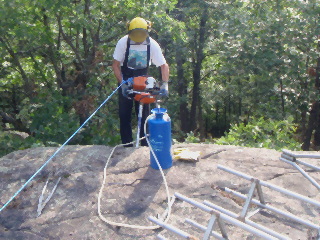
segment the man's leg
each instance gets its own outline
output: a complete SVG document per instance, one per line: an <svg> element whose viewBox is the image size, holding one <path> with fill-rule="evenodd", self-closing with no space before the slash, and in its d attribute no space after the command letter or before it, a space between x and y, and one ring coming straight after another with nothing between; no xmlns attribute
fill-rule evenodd
<svg viewBox="0 0 320 240"><path fill-rule="evenodd" d="M132 142L133 141L132 134L131 115L132 114L133 100L123 97L121 89L121 87L118 92L119 113L120 123L120 131L121 139L123 144ZM134 145L128 145L129 147Z"/></svg>

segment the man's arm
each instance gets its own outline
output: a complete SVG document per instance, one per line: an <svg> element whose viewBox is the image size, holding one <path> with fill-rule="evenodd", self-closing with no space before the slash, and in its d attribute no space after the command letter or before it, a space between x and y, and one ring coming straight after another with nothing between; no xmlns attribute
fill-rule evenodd
<svg viewBox="0 0 320 240"><path fill-rule="evenodd" d="M162 79L164 82L168 82L169 78L169 67L167 63L164 64L160 66L161 69Z"/></svg>
<svg viewBox="0 0 320 240"><path fill-rule="evenodd" d="M161 92L164 96L168 96L169 91L168 87L169 73L169 67L167 63L164 64L159 67L161 68L162 80L163 81L161 86L160 87L160 94Z"/></svg>
<svg viewBox="0 0 320 240"><path fill-rule="evenodd" d="M121 83L122 81L121 65L120 62L114 59L113 62L112 66L114 73L114 74L117 79L118 83Z"/></svg>

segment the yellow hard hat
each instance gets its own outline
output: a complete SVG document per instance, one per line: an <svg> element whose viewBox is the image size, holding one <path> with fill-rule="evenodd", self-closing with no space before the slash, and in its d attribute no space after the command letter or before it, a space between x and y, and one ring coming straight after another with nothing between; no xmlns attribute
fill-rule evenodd
<svg viewBox="0 0 320 240"><path fill-rule="evenodd" d="M134 41L137 42L144 42L148 35L148 31L151 26L151 23L140 17L137 17L133 19L128 23L129 38Z"/></svg>
<svg viewBox="0 0 320 240"><path fill-rule="evenodd" d="M136 29L143 29L148 30L149 26L150 23L144 19L140 17L137 17L133 19L128 23L128 31L130 31Z"/></svg>

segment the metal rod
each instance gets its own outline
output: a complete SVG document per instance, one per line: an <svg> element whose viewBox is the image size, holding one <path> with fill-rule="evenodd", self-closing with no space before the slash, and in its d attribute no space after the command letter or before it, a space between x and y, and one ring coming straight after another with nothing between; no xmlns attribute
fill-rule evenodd
<svg viewBox="0 0 320 240"><path fill-rule="evenodd" d="M140 136L141 127L142 115L143 109L143 105L141 102L139 105L138 121L137 129L136 144L136 148L140 147L139 146L140 140L139 142Z"/></svg>
<svg viewBox="0 0 320 240"><path fill-rule="evenodd" d="M265 200L264 197L260 183L260 180L256 179L255 181L257 181L257 185L256 187L259 199L259 201L263 204L265 204Z"/></svg>
<svg viewBox="0 0 320 240"><path fill-rule="evenodd" d="M281 210L271 206L268 204L263 204L258 201L259 200L252 199L251 203L255 204L260 207L268 210L278 214L285 217L293 220L299 223L307 226L314 229L320 230L320 226L317 225L311 222L298 217L288 212L285 212ZM226 187L225 190L228 193L230 193L240 198L244 199L248 198L246 196L238 192L233 190Z"/></svg>
<svg viewBox="0 0 320 240"><path fill-rule="evenodd" d="M218 215L217 220L218 225L222 235L224 238L228 238L225 225L224 221L220 220L220 215Z"/></svg>
<svg viewBox="0 0 320 240"><path fill-rule="evenodd" d="M206 227L190 219L186 218L185 221L187 223L203 231L206 231ZM227 239L221 236L221 235L214 231L212 231L210 236L212 236L218 239L219 240L225 240Z"/></svg>
<svg viewBox="0 0 320 240"><path fill-rule="evenodd" d="M296 158L296 162L300 164L308 167L313 169L317 171L320 171L320 167L315 166L313 165L300 160L297 160Z"/></svg>
<svg viewBox="0 0 320 240"><path fill-rule="evenodd" d="M195 201L190 198L187 197L181 194L176 192L174 195L176 197L184 201L201 209L202 210L211 214L218 214L220 213L206 206L201 203Z"/></svg>
<svg viewBox="0 0 320 240"><path fill-rule="evenodd" d="M219 214L221 219L232 224L237 226L257 236L262 237L266 239L277 239L268 234L250 226L238 220L228 216L204 205L204 204L197 202L181 194L177 193L173 194L178 198L191 204L192 205L197 207L211 214Z"/></svg>
<svg viewBox="0 0 320 240"><path fill-rule="evenodd" d="M257 183L255 179L251 184L251 186L247 196L248 196L243 207L239 217L240 220L244 220L247 214L249 206L250 206L251 200L253 197L254 191L256 188Z"/></svg>
<svg viewBox="0 0 320 240"><path fill-rule="evenodd" d="M320 155L306 154L299 154L293 153L287 150L283 149L282 152L290 156L297 158L311 158L320 159Z"/></svg>
<svg viewBox="0 0 320 240"><path fill-rule="evenodd" d="M185 239L196 239L195 237L175 227L169 224L167 224L152 216L148 217L149 220L166 229L184 238Z"/></svg>
<svg viewBox="0 0 320 240"><path fill-rule="evenodd" d="M281 154L281 157L287 160L298 163L302 165L306 166L315 170L320 171L320 167L315 166L311 164L305 162L297 159L293 157L289 156L285 154Z"/></svg>
<svg viewBox="0 0 320 240"><path fill-rule="evenodd" d="M298 199L309 203L318 207L320 207L320 202L316 201L312 199L299 194L288 190L277 186L267 182L260 180L260 184L263 186L267 187L274 190L288 195L294 197ZM240 172L226 167L221 165L218 165L218 169L220 169L238 176L250 181L253 177Z"/></svg>
<svg viewBox="0 0 320 240"><path fill-rule="evenodd" d="M291 239L278 233L272 230L254 222L246 218L245 217L244 222L247 224L251 226L267 233L279 239L284 239L286 240ZM208 201L204 201L203 203L208 206L217 210L231 217L236 218L239 216L235 213L221 207Z"/></svg>
<svg viewBox="0 0 320 240"><path fill-rule="evenodd" d="M207 226L207 230L206 228L203 238L203 240L209 240L211 235L211 233L213 229L215 223L217 219L217 216L216 215L212 215Z"/></svg>
<svg viewBox="0 0 320 240"><path fill-rule="evenodd" d="M284 158L291 161L296 161L296 158L283 153L282 153L280 157Z"/></svg>
<svg viewBox="0 0 320 240"><path fill-rule="evenodd" d="M157 235L157 239L161 240L165 240L167 239L163 236L159 234Z"/></svg>
<svg viewBox="0 0 320 240"><path fill-rule="evenodd" d="M320 185L310 176L300 167L294 162L292 162L283 158L280 158L280 160L289 164L296 168L302 175L306 178L319 190L320 190Z"/></svg>

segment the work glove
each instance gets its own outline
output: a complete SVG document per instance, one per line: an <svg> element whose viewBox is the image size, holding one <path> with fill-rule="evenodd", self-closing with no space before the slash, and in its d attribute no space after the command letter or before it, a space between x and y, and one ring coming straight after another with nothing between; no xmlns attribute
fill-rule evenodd
<svg viewBox="0 0 320 240"><path fill-rule="evenodd" d="M165 96L167 97L169 93L168 90L168 82L166 82L164 81L161 86L160 89L160 93L159 91L160 95Z"/></svg>
<svg viewBox="0 0 320 240"><path fill-rule="evenodd" d="M121 84L122 84L121 86L122 94L124 97L129 98L128 94L128 90L132 87L133 83L133 78L130 78L126 80L122 80Z"/></svg>

